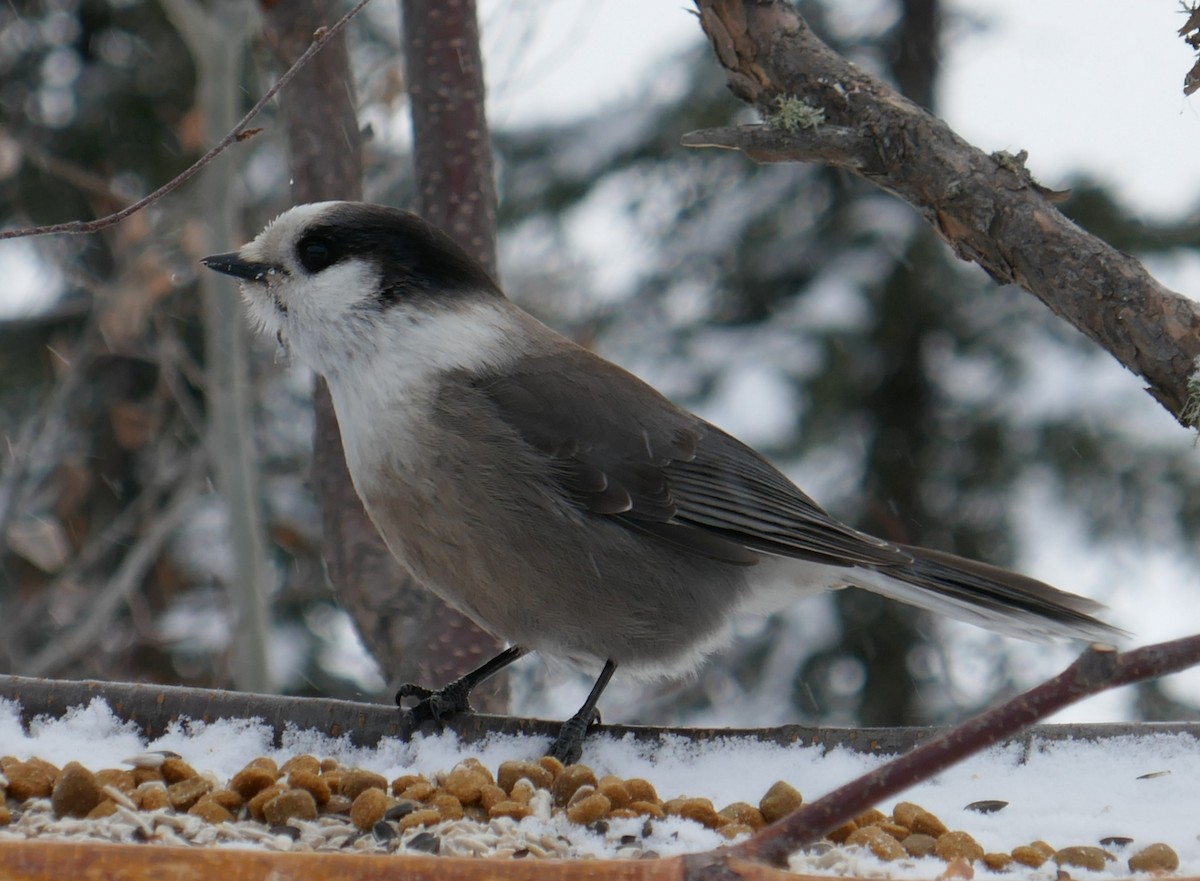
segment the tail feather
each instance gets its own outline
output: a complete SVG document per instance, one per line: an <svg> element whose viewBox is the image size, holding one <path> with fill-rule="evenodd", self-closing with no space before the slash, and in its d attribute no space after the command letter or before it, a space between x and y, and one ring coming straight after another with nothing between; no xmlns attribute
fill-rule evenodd
<svg viewBox="0 0 1200 881"><path fill-rule="evenodd" d="M1065 592L1027 576L939 551L900 545L912 558L912 562L904 565L855 570L854 584L900 601L963 620L1016 637L1042 641L1062 637L1109 642L1129 634L1094 617L1105 606L1089 599Z"/></svg>

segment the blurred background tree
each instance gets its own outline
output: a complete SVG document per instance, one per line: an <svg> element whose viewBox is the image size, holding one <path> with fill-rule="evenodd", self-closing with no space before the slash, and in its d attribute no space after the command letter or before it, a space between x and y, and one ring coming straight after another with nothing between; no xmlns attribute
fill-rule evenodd
<svg viewBox="0 0 1200 881"><path fill-rule="evenodd" d="M957 261L910 209L860 181L825 167L752 164L740 156L678 147L685 131L742 121L745 108L729 95L706 44L664 62L644 93L563 124L493 129L499 175L502 277L518 303L769 454L824 506L870 532L1006 565L1025 563L1040 532L1066 509L1079 518L1085 547L1136 541L1196 563L1190 535L1200 522L1200 472L1187 435L1146 429L1155 405L1130 381L1114 385L1111 360L1020 291L998 289L977 269ZM227 685L231 682L229 590L237 589L221 511L196 452L206 432L205 349L195 291L198 232L186 194L97 237L39 241L11 259L35 266L52 293L33 315L0 323L0 428L9 439L0 486L0 523L7 541L0 563L0 660L9 672ZM91 217L140 194L185 166L205 147L188 53L156 3L136 0L55 0L0 8L0 210L7 225ZM763 725L798 720L869 724L917 724L954 719L1042 674L1043 652L857 592L805 600L783 615L741 624L732 647L685 684L618 684L626 721ZM277 364L263 345L254 366L262 498L275 572L270 647L273 686L292 693L379 694L382 686L321 574L318 513L304 483L312 443L308 377ZM801 2L803 17L835 48L934 110L945 14L935 0L886 3L870 22L830 14L831 3ZM394 25L375 14L359 18L354 56L366 133L366 198L405 207L414 203L409 143L381 125L406 113L404 81ZM1198 244L1195 223L1151 225L1132 217L1097 184L1076 179L1066 213L1116 246L1152 260ZM221 160L238 163L246 235L281 208L287 187L282 136L269 118L265 133ZM586 686L568 670L526 663L514 680L515 710L560 715ZM1196 710L1147 685L1130 710L1146 718L1195 717ZM262 94L272 69L264 45L249 44L245 93Z"/></svg>

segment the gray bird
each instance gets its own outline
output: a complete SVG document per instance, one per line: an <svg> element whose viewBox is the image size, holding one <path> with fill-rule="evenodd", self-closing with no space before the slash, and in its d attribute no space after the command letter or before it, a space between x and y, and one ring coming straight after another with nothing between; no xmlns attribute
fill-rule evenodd
<svg viewBox="0 0 1200 881"><path fill-rule="evenodd" d="M943 553L875 539L833 518L760 454L666 398L638 378L553 331L510 302L492 277L446 234L411 213L369 203L329 202L292 207L238 252L207 257L205 266L238 278L253 322L328 381L354 486L390 551L419 581L511 647L438 692L407 684L396 697L420 699L403 717L405 731L469 708L468 695L476 684L532 650L602 671L584 705L563 727L549 753L567 763L577 760L601 694L617 667L648 677L686 675L726 638L729 622L741 608L780 607L807 593L854 586L1022 638L1068 637L1107 641L1120 632L1093 617L1099 604L1009 571Z"/></svg>

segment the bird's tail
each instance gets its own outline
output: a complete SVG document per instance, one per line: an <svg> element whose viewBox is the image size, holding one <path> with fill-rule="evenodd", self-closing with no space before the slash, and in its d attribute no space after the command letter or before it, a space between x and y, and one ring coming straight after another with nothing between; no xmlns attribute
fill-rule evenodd
<svg viewBox="0 0 1200 881"><path fill-rule="evenodd" d="M1003 569L942 552L903 545L898 545L913 558L911 563L855 570L853 581L856 585L891 598L1016 637L1043 641L1056 638L1073 638L1110 643L1128 634L1094 617L1104 606L1089 599L1065 592L1037 580Z"/></svg>

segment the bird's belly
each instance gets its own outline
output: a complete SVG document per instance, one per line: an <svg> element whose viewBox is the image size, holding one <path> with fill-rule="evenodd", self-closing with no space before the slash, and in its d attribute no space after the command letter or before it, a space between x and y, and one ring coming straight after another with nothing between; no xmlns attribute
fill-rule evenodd
<svg viewBox="0 0 1200 881"><path fill-rule="evenodd" d="M613 518L589 514L552 495L500 499L478 490L466 491L459 480L402 479L394 473L382 482L387 492L364 485L360 495L393 554L429 589L496 635L515 644L587 666L612 659L629 671L654 676L687 672L724 639L727 619L744 594L747 569L692 556L628 528Z"/></svg>

